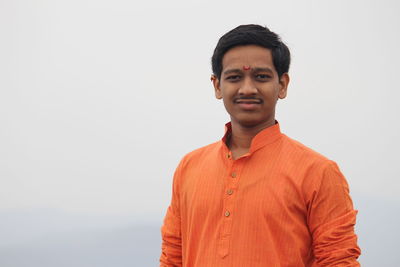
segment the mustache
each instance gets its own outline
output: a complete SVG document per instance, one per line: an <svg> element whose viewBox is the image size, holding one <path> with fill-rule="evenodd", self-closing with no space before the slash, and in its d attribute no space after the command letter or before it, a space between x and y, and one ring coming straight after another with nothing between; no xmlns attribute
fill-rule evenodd
<svg viewBox="0 0 400 267"><path fill-rule="evenodd" d="M252 96L242 96L234 98L234 102L247 101L248 103L248 101L260 103L263 103L263 100L259 98Z"/></svg>

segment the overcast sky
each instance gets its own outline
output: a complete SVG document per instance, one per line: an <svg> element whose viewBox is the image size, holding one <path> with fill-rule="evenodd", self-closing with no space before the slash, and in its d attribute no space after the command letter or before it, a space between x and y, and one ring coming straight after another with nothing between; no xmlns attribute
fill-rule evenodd
<svg viewBox="0 0 400 267"><path fill-rule="evenodd" d="M0 236L0 256L8 267L26 267L13 252L45 240L61 240L73 233L90 232L118 231L130 227L149 225L154 241L148 244L149 254L142 254L143 263L154 262L153 256L159 253L158 230L169 202L173 170L184 154L222 138L224 123L229 120L221 102L215 99L210 81L210 58L220 35L240 24L255 23L265 25L280 35L292 52L291 79L287 99L279 102L277 116L283 132L337 162L348 180L355 205L359 212L357 229L363 254L361 261L364 266L397 266L400 261L397 250L400 218L400 171L399 156L400 142L398 64L400 60L399 3L395 1L145 1L74 0L70 1L52 0L0 0ZM120 257L120 266L134 261L127 253ZM33 257L28 266L45 266ZM77 267L80 255L76 254L75 263L67 266ZM129 238L119 239L114 239L129 244ZM98 243L94 242L87 246L95 249ZM80 266L92 266L87 262Z"/></svg>

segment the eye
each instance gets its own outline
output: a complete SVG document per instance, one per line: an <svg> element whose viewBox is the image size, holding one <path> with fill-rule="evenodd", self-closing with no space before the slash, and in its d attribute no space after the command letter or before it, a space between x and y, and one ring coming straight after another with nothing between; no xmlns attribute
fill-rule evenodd
<svg viewBox="0 0 400 267"><path fill-rule="evenodd" d="M257 74L256 77L256 79L261 80L267 80L271 78L271 76L267 74Z"/></svg>
<svg viewBox="0 0 400 267"><path fill-rule="evenodd" d="M239 75L230 75L226 77L226 80L233 82L237 81L242 77Z"/></svg>

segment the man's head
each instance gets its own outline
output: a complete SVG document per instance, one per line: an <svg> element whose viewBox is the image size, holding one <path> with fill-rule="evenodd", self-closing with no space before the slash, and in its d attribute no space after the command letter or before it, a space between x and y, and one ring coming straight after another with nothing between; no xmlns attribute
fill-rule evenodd
<svg viewBox="0 0 400 267"><path fill-rule="evenodd" d="M290 52L287 46L281 41L279 36L265 27L258 25L251 24L249 25L241 25L228 32L220 38L218 43L214 51L211 62L213 74L219 79L221 78L221 73L223 68L222 61L224 56L227 51L237 46L252 45L260 46L269 49L271 52L274 66L277 72L279 77L288 72L290 63Z"/></svg>
<svg viewBox="0 0 400 267"><path fill-rule="evenodd" d="M215 49L212 59L213 74L211 78L215 89L215 94L217 99L222 99L233 124L248 128L256 127L263 128L273 125L275 122L275 108L277 100L285 98L289 81L288 71L290 62L290 54L286 45L282 43L277 35L264 27L256 25L242 25L232 30L221 37Z"/></svg>

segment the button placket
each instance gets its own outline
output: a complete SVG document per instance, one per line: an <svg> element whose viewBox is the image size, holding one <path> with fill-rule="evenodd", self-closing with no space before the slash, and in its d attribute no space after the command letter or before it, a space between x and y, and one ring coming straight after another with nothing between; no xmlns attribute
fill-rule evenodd
<svg viewBox="0 0 400 267"><path fill-rule="evenodd" d="M234 209L235 205L236 193L238 189L238 183L243 163L243 160L233 160L227 156L231 163L229 167L230 167L226 177L225 178L225 184L223 200L222 222L220 231L219 250L219 254L223 257L229 254L229 246L231 233L232 223L235 218L235 214Z"/></svg>

